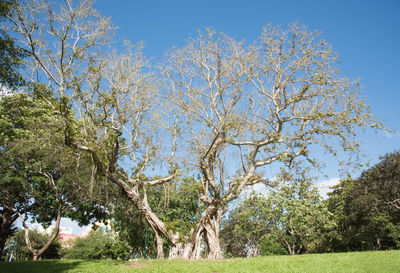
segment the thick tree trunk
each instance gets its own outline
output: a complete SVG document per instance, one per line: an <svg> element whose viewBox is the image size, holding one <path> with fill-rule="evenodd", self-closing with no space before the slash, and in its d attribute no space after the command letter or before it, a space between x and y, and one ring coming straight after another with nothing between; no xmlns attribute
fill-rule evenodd
<svg viewBox="0 0 400 273"><path fill-rule="evenodd" d="M184 245L178 243L173 247L171 248L169 257L170 259L174 258L193 259L197 259L201 258L201 241L202 235L205 240L209 259L218 259L222 258L219 240L219 232L221 217L223 213L223 209L218 209L214 206L209 206L206 210L199 221L194 230L192 230Z"/></svg>
<svg viewBox="0 0 400 273"><path fill-rule="evenodd" d="M160 234L157 232L154 234L156 235L157 245L157 259L162 259L164 258L163 247L163 243L162 234Z"/></svg>
<svg viewBox="0 0 400 273"><path fill-rule="evenodd" d="M177 243L173 246L170 248L169 259L179 258L188 259L196 259L200 258L200 246L201 236L203 232L203 228L202 226L198 224L195 230L191 230L190 234L186 240L184 244L177 242L179 237L177 233L174 238Z"/></svg>
<svg viewBox="0 0 400 273"><path fill-rule="evenodd" d="M208 220L205 225L205 236L206 242L208 249L208 259L221 259L222 257L219 239L219 231L221 218L218 211L217 211L216 215L215 215L209 219Z"/></svg>
<svg viewBox="0 0 400 273"><path fill-rule="evenodd" d="M9 237L7 236L6 236L3 234L1 234L0 237L0 257L4 256L3 255L4 250L7 238Z"/></svg>
<svg viewBox="0 0 400 273"><path fill-rule="evenodd" d="M2 257L7 240L12 234L13 233L12 226L18 217L18 214L14 213L13 213L9 210L4 208L2 212L1 222L0 227L0 257Z"/></svg>

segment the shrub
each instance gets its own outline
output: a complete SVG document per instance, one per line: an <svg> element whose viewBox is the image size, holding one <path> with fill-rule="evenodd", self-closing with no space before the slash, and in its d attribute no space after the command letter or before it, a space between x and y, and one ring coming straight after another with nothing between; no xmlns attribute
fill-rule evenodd
<svg viewBox="0 0 400 273"><path fill-rule="evenodd" d="M130 258L131 248L124 242L119 239L118 236L108 231L104 231L100 228L90 231L87 237L83 238L77 238L73 245L70 249L65 250L66 253L64 257L70 259L123 259L125 260Z"/></svg>

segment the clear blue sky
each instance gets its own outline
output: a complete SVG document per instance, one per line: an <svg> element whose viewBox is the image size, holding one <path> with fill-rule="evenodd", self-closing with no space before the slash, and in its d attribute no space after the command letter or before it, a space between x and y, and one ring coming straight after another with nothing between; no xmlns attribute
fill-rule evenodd
<svg viewBox="0 0 400 273"><path fill-rule="evenodd" d="M190 35L195 36L198 30L208 27L224 32L237 39L251 42L258 37L263 26L269 23L285 26L296 21L306 25L310 28L322 31L322 35L333 47L340 57L342 71L351 78L360 78L366 96L371 106L372 112L390 128L400 131L400 90L399 86L400 76L400 1L394 0L373 1L369 0L360 1L344 0L315 1L309 0L304 1L289 0L273 1L249 0L245 1L229 0L177 1L179 0L159 1L97 0L95 6L104 15L111 18L114 25L118 26L117 37L135 42L144 41L146 55L156 60L161 60L166 50L174 46L180 47ZM375 164L379 156L400 148L400 133L388 135L383 133L375 134L368 133L361 136L365 153ZM334 172L329 172L334 176Z"/></svg>

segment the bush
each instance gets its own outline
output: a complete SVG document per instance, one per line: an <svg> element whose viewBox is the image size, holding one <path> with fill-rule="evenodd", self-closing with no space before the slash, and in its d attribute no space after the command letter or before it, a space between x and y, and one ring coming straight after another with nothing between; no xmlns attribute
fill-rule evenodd
<svg viewBox="0 0 400 273"><path fill-rule="evenodd" d="M260 253L262 256L279 255L287 255L287 249L283 246L281 242L279 242L277 238L271 234L267 234L262 237L260 244Z"/></svg>
<svg viewBox="0 0 400 273"><path fill-rule="evenodd" d="M126 260L130 258L131 249L126 243L122 241L115 235L108 231L103 231L100 227L96 230L91 230L87 237L83 238L77 238L73 245L70 249L65 250L66 253L64 257L68 259L121 259Z"/></svg>

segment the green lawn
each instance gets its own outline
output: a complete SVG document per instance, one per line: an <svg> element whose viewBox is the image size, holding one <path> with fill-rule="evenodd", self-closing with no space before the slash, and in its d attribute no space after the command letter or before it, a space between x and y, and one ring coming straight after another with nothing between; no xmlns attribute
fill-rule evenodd
<svg viewBox="0 0 400 273"><path fill-rule="evenodd" d="M35 272L41 273L52 272L62 273L69 272L92 272L99 273L104 272L108 273L119 272L169 272L173 273L186 272L269 272L277 273L280 272L297 272L301 273L308 272L322 273L327 272L343 272L347 273L356 272L364 273L371 272L377 272L381 273L386 272L400 272L400 250L394 251L366 252L339 253L337 254L319 254L295 256L278 256L262 257L247 259L237 259L213 261L203 260L199 261L169 260L152 260L133 262L103 261L63 260L48 260L37 262L26 262L0 263L0 272L16 273Z"/></svg>

